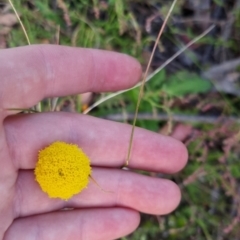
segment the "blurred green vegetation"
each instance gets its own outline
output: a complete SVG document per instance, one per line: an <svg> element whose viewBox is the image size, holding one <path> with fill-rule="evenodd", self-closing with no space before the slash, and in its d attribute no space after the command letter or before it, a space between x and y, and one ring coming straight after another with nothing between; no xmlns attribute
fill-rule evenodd
<svg viewBox="0 0 240 240"><path fill-rule="evenodd" d="M178 209L168 216L155 217L143 214L140 226L132 235L121 239L142 240L157 240L161 239L176 240L195 239L193 240L240 239L240 233L239 227L240 211L240 146L239 124L229 121L210 123L198 121L193 123L189 122L178 123L172 120L172 116L179 114L187 116L206 116L209 106L213 107L210 112L213 116L226 117L233 115L238 117L240 98L228 94L212 92L212 84L201 77L199 73L182 68L175 71L163 70L153 77L146 85L144 95L139 112L151 116L158 114L167 114L169 120L154 119L148 120L138 119L137 125L153 131L164 133L165 126L171 134L178 127L186 126L191 130L184 140L189 150L189 162L185 169L179 173L171 176L159 175L173 180L182 188L182 201ZM138 21L138 17L132 10L132 4L142 3L141 1L125 0L94 1L81 0L61 1L65 9L57 4L58 1L42 0L22 0L13 2L21 17L32 44L56 44L59 26L60 26L60 44L64 45L112 50L128 54L138 59L145 69L147 60L144 54L150 47L155 38L144 30L143 24ZM139 89L135 89L120 95L100 105L89 114L104 118L111 114L123 114L122 121L132 124L130 119L124 117L124 113L133 113L136 106ZM22 30L17 23L7 37L8 48L26 45L26 40ZM238 47L236 41L232 38L227 41L209 36L201 40L199 44L213 44L234 50ZM197 36L194 30L189 27L184 30L176 28L171 18L168 25L173 34L184 33L190 40ZM58 106L67 101L73 101L80 112L83 107L78 95L59 99ZM239 27L240 11L234 9L235 27ZM164 4L164 15L169 7L169 1L158 1ZM179 14L183 0L178 5L174 14ZM90 102L102 97L95 94ZM149 1L148 6L154 5L157 1ZM48 111L46 103L43 108ZM223 1L214 1L218 4Z"/></svg>

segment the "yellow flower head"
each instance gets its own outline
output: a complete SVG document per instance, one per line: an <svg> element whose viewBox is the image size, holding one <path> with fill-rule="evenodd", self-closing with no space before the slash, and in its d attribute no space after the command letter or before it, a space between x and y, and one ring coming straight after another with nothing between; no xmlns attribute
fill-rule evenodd
<svg viewBox="0 0 240 240"><path fill-rule="evenodd" d="M58 141L53 143L49 146L40 151L38 155L38 161L34 172L36 179L43 191L47 193L50 198L60 198L66 200L70 198L75 194L77 194L87 187L89 181L89 177L91 173L90 160L80 148L76 145Z"/></svg>

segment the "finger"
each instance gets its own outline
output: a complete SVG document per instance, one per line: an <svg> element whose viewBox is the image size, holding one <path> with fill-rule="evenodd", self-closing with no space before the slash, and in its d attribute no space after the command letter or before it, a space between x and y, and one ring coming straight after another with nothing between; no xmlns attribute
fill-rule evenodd
<svg viewBox="0 0 240 240"><path fill-rule="evenodd" d="M125 162L130 138L131 126L125 124L117 123L88 116L76 114L58 113L43 113L41 114L35 114L15 116L10 118L5 121L5 129L11 153L17 168L26 169L33 169L36 163L38 151L55 141L63 141L78 144L89 157L93 166L102 166L121 167ZM133 145L129 167L134 168L160 172L172 173L181 170L186 163L187 159L187 152L185 146L180 142L172 138L164 136L145 130L137 128L134 134Z"/></svg>
<svg viewBox="0 0 240 240"><path fill-rule="evenodd" d="M27 108L34 105L45 97L54 97L80 93L88 91L98 92L103 91L113 91L129 87L133 85L139 80L141 73L141 68L139 63L134 59L124 54L110 52L101 50L86 49L49 45L37 45L31 46L2 50L0 56L1 87L0 90L0 109L17 108Z"/></svg>
<svg viewBox="0 0 240 240"><path fill-rule="evenodd" d="M42 192L38 184L34 179L33 171L21 171L17 183L16 201L15 206L16 218L58 210L64 208L109 207L127 207L144 213L161 215L166 214L174 210L179 204L181 197L180 190L176 184L169 180L150 177L141 175L124 170L94 168L92 174L95 181L106 191L102 191L91 179L88 187L79 194L66 201L59 199L50 199L46 193Z"/></svg>
<svg viewBox="0 0 240 240"><path fill-rule="evenodd" d="M108 209L86 209L70 211L62 211L49 214L39 215L15 220L6 233L3 240L11 240L15 239L24 240L53 240L58 239L65 240L69 239L74 240L112 240L126 235L135 230L139 223L139 214L133 210L117 208L112 208Z"/></svg>

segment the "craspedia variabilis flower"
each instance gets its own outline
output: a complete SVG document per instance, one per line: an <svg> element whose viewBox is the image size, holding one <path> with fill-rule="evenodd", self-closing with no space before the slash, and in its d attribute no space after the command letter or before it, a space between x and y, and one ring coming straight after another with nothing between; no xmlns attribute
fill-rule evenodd
<svg viewBox="0 0 240 240"><path fill-rule="evenodd" d="M91 173L90 161L86 154L76 145L58 141L53 143L47 147L39 151L38 157L38 161L34 172L35 174L36 180L39 184L42 190L48 194L50 198L60 198L66 200L70 198L75 194L77 194L87 187L89 181L89 177Z"/></svg>

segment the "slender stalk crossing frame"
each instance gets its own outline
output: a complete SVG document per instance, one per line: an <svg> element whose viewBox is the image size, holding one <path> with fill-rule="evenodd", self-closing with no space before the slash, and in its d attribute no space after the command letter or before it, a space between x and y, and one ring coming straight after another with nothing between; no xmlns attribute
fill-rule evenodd
<svg viewBox="0 0 240 240"><path fill-rule="evenodd" d="M21 26L25 36L29 46L30 45L31 45L28 35L24 26L16 9L13 4L11 0L8 0L10 5L11 5L12 8Z"/></svg>
<svg viewBox="0 0 240 240"><path fill-rule="evenodd" d="M112 94L101 100L100 100L93 105L82 113L87 114L92 109L103 102L124 92L128 91L137 87L140 86L139 96L137 102L136 108L133 121L129 144L125 166L128 166L129 164L132 147L133 141L134 132L137 118L140 104L141 101L143 96L145 83L153 76L160 71L174 59L194 43L200 39L213 29L216 25L213 25L205 31L199 36L188 44L178 52L169 59L158 69L150 76L147 79L148 72L155 52L159 41L164 29L171 14L178 0L174 0L172 4L164 21L154 45L146 70L144 74L142 82L138 84L132 88Z"/></svg>
<svg viewBox="0 0 240 240"><path fill-rule="evenodd" d="M216 25L212 25L201 34L197 37L191 41L166 61L158 68L152 73L147 77L146 82L150 81L152 78L154 76L162 70L176 58L194 44L209 33L215 26ZM141 82L140 82L133 87L125 90L120 91L110 94L107 96L100 99L93 104L84 111L83 110L83 114L87 114L95 108L104 102L121 94L129 91L139 87L141 86Z"/></svg>
<svg viewBox="0 0 240 240"><path fill-rule="evenodd" d="M14 5L11 0L8 0L8 1L12 8L20 24L26 38L28 45L31 45L27 32L23 24L17 11ZM35 109L37 112L41 112L41 102L39 102L35 107Z"/></svg>
<svg viewBox="0 0 240 240"><path fill-rule="evenodd" d="M139 95L137 103L133 121L132 128L130 136L130 140L128 149L127 158L125 164L127 166L128 166L130 159L131 152L133 140L134 132L137 118L139 109L140 103L142 99L144 91L144 88L149 70L151 64L159 41L161 37L166 25L169 18L177 2L177 0L174 0L163 23L156 40L150 58L145 72L143 78L139 93Z"/></svg>

